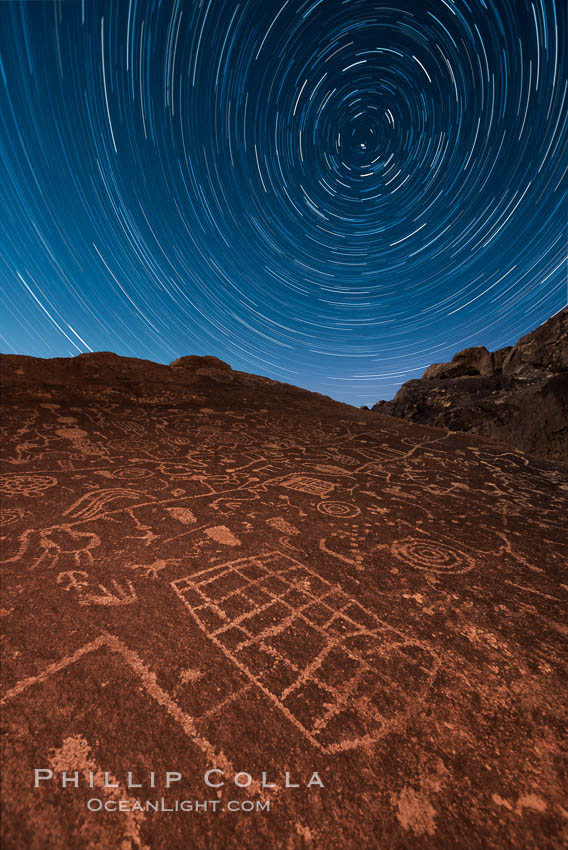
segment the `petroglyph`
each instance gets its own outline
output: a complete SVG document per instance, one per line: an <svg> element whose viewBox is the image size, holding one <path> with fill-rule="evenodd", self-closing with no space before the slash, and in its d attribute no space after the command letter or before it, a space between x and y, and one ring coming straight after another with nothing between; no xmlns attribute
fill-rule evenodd
<svg viewBox="0 0 568 850"><path fill-rule="evenodd" d="M69 517L70 520L76 519L85 520L104 515L107 505L118 500L126 499L132 501L137 501L146 500L145 496L142 492L126 489L115 488L111 489L102 489L89 492L84 495L63 512L63 516Z"/></svg>
<svg viewBox="0 0 568 850"><path fill-rule="evenodd" d="M320 502L317 507L318 511L326 515L337 518L348 519L352 519L360 514L360 509L358 506L336 501L331 501L327 502Z"/></svg>
<svg viewBox="0 0 568 850"><path fill-rule="evenodd" d="M472 557L456 548L444 543L433 540L410 538L394 542L391 547L392 554L399 559L419 569L443 573L464 573L475 568L475 563Z"/></svg>
<svg viewBox="0 0 568 850"><path fill-rule="evenodd" d="M181 507L169 507L165 509L168 514L181 523L185 525L192 525L197 521L195 516L190 509Z"/></svg>
<svg viewBox="0 0 568 850"><path fill-rule="evenodd" d="M354 537L348 536L351 541L348 545L348 554L345 554L345 547L342 545L340 550L333 547L344 541L341 540L342 535L335 531L330 539L321 539L319 542L319 547L322 552L347 564L353 565L358 569L363 569L364 556L359 552L359 548ZM340 536L340 541L334 541L333 538Z"/></svg>
<svg viewBox="0 0 568 850"><path fill-rule="evenodd" d="M50 766L55 775L75 776L76 773L82 774L84 780L89 782L90 786L97 789L103 796L110 799L128 801L129 797L125 792L119 789L117 780L107 771L103 772L92 756L92 748L83 736L67 737L59 748L55 748L50 758ZM140 828L145 816L144 811L125 811L123 819L123 834L121 844L122 850L129 850L129 848L140 848L140 850L150 850L149 846L142 842L140 835Z"/></svg>
<svg viewBox="0 0 568 850"><path fill-rule="evenodd" d="M154 475L153 471L143 467L134 465L116 469L111 474L112 477L121 479L134 481L144 479Z"/></svg>
<svg viewBox="0 0 568 850"><path fill-rule="evenodd" d="M35 497L43 496L49 489L57 485L57 479L52 476L31 474L5 473L0 476L0 493L6 496L16 497L20 496Z"/></svg>
<svg viewBox="0 0 568 850"><path fill-rule="evenodd" d="M383 622L353 599L291 557L277 552L214 566L172 583L174 589L205 633L278 707L312 744L327 754L366 745L387 733L415 706L430 686L440 662L430 648L409 639ZM401 663L409 666L419 687L406 694L392 678L391 670Z"/></svg>
<svg viewBox="0 0 568 850"><path fill-rule="evenodd" d="M0 527L4 528L17 522L23 518L25 512L21 509L13 508L6 508L2 507L0 510Z"/></svg>
<svg viewBox="0 0 568 850"><path fill-rule="evenodd" d="M281 517L273 517L266 520L267 524L280 531L288 535L292 536L300 534L300 531L293 525Z"/></svg>
<svg viewBox="0 0 568 850"><path fill-rule="evenodd" d="M205 530L206 535L215 541L227 546L241 546L241 541L225 526L213 526Z"/></svg>
<svg viewBox="0 0 568 850"><path fill-rule="evenodd" d="M349 470L344 469L341 467L335 466L328 464L317 464L315 467L315 471L320 472L326 474L333 475L346 476L353 477L353 472Z"/></svg>
<svg viewBox="0 0 568 850"><path fill-rule="evenodd" d="M137 601L137 595L131 581L127 580L124 587L115 580L112 580L112 591L100 583L98 587L99 593L81 596L79 600L79 604L84 605L92 605L115 606L129 605Z"/></svg>
<svg viewBox="0 0 568 850"><path fill-rule="evenodd" d="M100 539L98 535L92 532L76 529L66 523L49 528L37 530L29 528L18 537L18 548L15 555L3 559L2 563L12 563L20 561L26 556L29 560L29 568L34 569L43 566L49 569L67 566L71 569L92 567L94 557L92 551L100 546Z"/></svg>
<svg viewBox="0 0 568 850"><path fill-rule="evenodd" d="M279 482L282 487L300 492L322 497L327 495L333 491L334 485L326 481L304 475L293 475Z"/></svg>
<svg viewBox="0 0 568 850"><path fill-rule="evenodd" d="M160 578L160 573L169 566L175 563L179 563L179 559L171 559L167 560L161 559L157 559L151 564L134 564L130 565L132 569L139 570L145 577Z"/></svg>
<svg viewBox="0 0 568 850"><path fill-rule="evenodd" d="M108 386L83 379L58 385L76 361L35 361L37 374L26 384L27 358L22 359L23 374L9 388L1 432L6 460L0 484L4 712L8 711L6 773L3 823L11 825L7 846L28 850L10 839L24 822L15 795L24 800L30 777L23 774L41 753L44 766L95 773L175 768L179 758L188 777L186 793L201 797L200 776L208 767L222 769L228 786L237 772L251 770L257 778L242 797L278 798L278 809L258 817L231 816L231 836L217 816L138 819L85 817L84 799L36 794L25 799L27 829L48 824L54 850L87 844L133 850L162 843L189 847L205 845L270 847L272 827L295 850L310 842L322 848L422 841L453 847L457 834L467 850L496 842L518 847L521 823L526 846L560 848L565 796L559 758L564 727L567 485L565 467L529 458L474 438L378 417L285 386L233 376L227 385L200 377L199 395L154 377L151 392L113 375ZM296 770L328 772L322 793L262 788L263 771L269 780ZM359 830L345 842L345 818ZM40 827L35 845L49 848ZM111 799L96 783L92 795Z"/></svg>
<svg viewBox="0 0 568 850"><path fill-rule="evenodd" d="M61 672L73 667L95 651L104 649L115 655L132 670L139 682L142 689L179 725L186 736L203 752L209 764L219 767L228 779L233 779L238 772L229 759L212 744L209 740L199 733L194 718L179 708L175 701L157 682L155 673L147 667L137 653L112 634L105 632L94 640L80 647L74 652L49 665L39 673L21 680L5 693L0 701L0 705L7 705L24 693L30 688L40 686ZM248 787L252 793L263 793L259 783L254 780Z"/></svg>
<svg viewBox="0 0 568 850"><path fill-rule="evenodd" d="M137 595L131 581L127 580L123 587L117 580L112 580L112 590L101 584L93 584L88 572L81 570L72 570L59 573L56 581L67 591L72 590L77 592L79 605L86 605L121 606L131 604L137 601ZM90 587L93 592L87 592Z"/></svg>

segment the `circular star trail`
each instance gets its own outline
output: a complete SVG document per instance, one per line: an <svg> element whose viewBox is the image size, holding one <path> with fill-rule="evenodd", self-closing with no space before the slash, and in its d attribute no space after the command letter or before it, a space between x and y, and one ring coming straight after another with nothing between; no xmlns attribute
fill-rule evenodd
<svg viewBox="0 0 568 850"><path fill-rule="evenodd" d="M554 0L428 0L417 2L338 0L233 0L0 3L0 277L3 293L3 350L40 356L65 356L100 349L166 362L187 354L215 354L237 368L298 384L358 405L391 396L400 383L467 346L485 344L490 350L513 342L566 304L566 198L568 87L565 5Z"/></svg>

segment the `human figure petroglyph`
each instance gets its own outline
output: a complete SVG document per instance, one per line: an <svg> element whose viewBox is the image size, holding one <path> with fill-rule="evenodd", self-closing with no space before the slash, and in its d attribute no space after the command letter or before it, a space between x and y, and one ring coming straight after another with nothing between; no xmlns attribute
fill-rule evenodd
<svg viewBox="0 0 568 850"><path fill-rule="evenodd" d="M78 530L67 524L62 524L51 528L37 529L29 528L18 536L18 549L15 555L2 559L1 563L14 563L20 561L26 556L30 563L30 568L35 569L41 566L50 569L67 565L73 570L78 569L90 569L93 565L94 559L92 551L100 546L100 537L92 532Z"/></svg>

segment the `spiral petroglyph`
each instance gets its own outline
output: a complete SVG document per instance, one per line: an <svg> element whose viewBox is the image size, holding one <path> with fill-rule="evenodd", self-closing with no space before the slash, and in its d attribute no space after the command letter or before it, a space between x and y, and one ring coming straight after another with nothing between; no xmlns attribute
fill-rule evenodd
<svg viewBox="0 0 568 850"><path fill-rule="evenodd" d="M407 538L400 541L395 541L391 547L391 552L398 559L419 569L442 573L466 573L475 567L475 561L471 556L448 544L434 540L415 538Z"/></svg>
<svg viewBox="0 0 568 850"><path fill-rule="evenodd" d="M323 501L318 504L317 509L323 514L336 518L351 519L357 517L360 513L360 508L355 505L337 501Z"/></svg>

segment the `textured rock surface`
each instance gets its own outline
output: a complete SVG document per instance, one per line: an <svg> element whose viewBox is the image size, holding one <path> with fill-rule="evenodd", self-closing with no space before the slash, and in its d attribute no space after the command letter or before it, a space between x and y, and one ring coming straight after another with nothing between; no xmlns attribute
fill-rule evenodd
<svg viewBox="0 0 568 850"><path fill-rule="evenodd" d="M19 850L457 850L566 847L566 645L568 466L527 456L476 436L429 428L343 405L293 387L235 372L215 358L183 358L169 367L99 353L66 360L3 357L2 554L2 849ZM225 786L208 788L203 775L213 767L224 773ZM34 789L34 768L53 773ZM177 771L181 778L167 788L166 771ZM170 811L185 800L194 811ZM241 810L259 802L271 810ZM90 811L99 805L124 811Z"/></svg>
<svg viewBox="0 0 568 850"><path fill-rule="evenodd" d="M405 383L391 402L382 401L373 406L374 411L428 425L475 433L499 440L537 456L568 460L568 310L564 310L531 333L520 339L515 346L490 352L484 347L469 348L455 355L450 363L434 364L426 369L421 379Z"/></svg>

